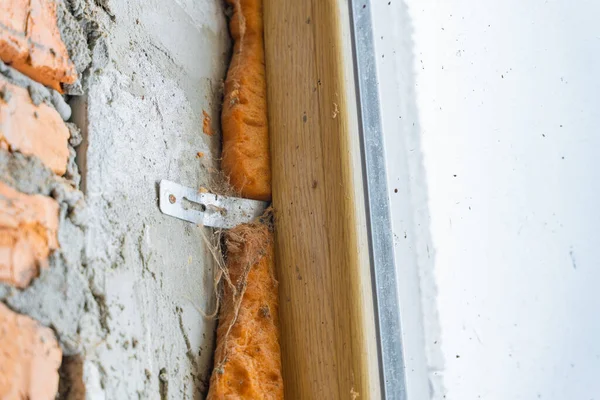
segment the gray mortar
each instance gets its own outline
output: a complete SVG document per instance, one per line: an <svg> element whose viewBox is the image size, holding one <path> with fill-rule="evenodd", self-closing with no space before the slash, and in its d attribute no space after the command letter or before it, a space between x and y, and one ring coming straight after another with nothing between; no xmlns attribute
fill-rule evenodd
<svg viewBox="0 0 600 400"><path fill-rule="evenodd" d="M101 324L103 311L106 307L101 298L97 296L93 273L85 268L85 228L88 223L89 217L82 192L74 188L74 182L57 176L49 170L35 157L27 157L17 153L11 154L1 149L0 154L0 180L25 193L32 194L40 194L54 197L60 205L58 238L60 249L51 254L48 269L44 269L28 288L22 291L0 284L0 300L17 312L28 315L54 330L57 336L65 356L76 354L96 346L104 340L106 333ZM74 381L66 386L73 386L83 373L93 376L100 369L91 358L83 371L69 370L62 373L63 379L67 374L75 376ZM83 397L71 397L82 391L70 391L71 395L59 398L66 400L79 400ZM75 144L78 139L74 129L72 139Z"/></svg>
<svg viewBox="0 0 600 400"><path fill-rule="evenodd" d="M52 193L56 180L54 174L44 166L40 160L34 157L28 157L18 153L10 154L5 151L0 151L0 180L7 184L24 193L49 195Z"/></svg>
<svg viewBox="0 0 600 400"><path fill-rule="evenodd" d="M98 1L82 0L56 0L58 4L58 23L60 32L70 57L74 64L78 73L78 81L71 85L64 85L65 92L70 95L83 95L86 88L88 78L91 71L99 67L98 57L95 57L94 67L90 69L95 47L104 47L108 24L112 18L105 7L97 5Z"/></svg>
<svg viewBox="0 0 600 400"><path fill-rule="evenodd" d="M91 63L91 52L88 46L87 35L82 25L69 11L63 1L59 0L57 9L58 13L59 28L62 40L65 44L71 60L74 64L78 75L83 74Z"/></svg>
<svg viewBox="0 0 600 400"><path fill-rule="evenodd" d="M28 77L8 66L0 60L0 77L15 85L28 89L31 98L34 104L38 105L44 102L54 107L65 121L71 117L71 108L57 91L48 88L41 84L34 81Z"/></svg>
<svg viewBox="0 0 600 400"><path fill-rule="evenodd" d="M73 185L78 188L80 186L81 178L79 171L79 168L77 164L76 157L77 154L75 148L80 145L83 139L80 129L73 123L66 122L68 128L70 133L69 144L69 156L66 171L64 175L64 178L72 182Z"/></svg>
<svg viewBox="0 0 600 400"><path fill-rule="evenodd" d="M66 355L74 354L82 349L82 339L78 332L91 330L85 325L93 322L94 318L83 318L85 308L89 314L94 312L94 299L86 278L81 269L83 262L81 258L84 241L83 229L87 218L83 194L73 187L73 182L57 176L49 170L35 157L27 157L17 153L13 154L0 150L0 180L20 191L29 194L40 194L54 197L60 204L60 227L58 235L60 249L50 256L49 268L43 270L38 278L34 280L31 286L22 291L0 284L0 299L14 310L31 316L45 325L53 328Z"/></svg>

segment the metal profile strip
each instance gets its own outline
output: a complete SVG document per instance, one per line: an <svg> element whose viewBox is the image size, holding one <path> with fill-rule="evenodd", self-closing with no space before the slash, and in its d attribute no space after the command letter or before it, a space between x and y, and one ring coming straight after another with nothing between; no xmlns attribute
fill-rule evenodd
<svg viewBox="0 0 600 400"><path fill-rule="evenodd" d="M361 138L362 165L365 190L370 257L372 272L376 321L377 327L382 398L403 400L407 400L405 369L403 353L399 301L397 293L397 276L395 264L386 172L383 136L374 43L373 38L372 19L369 0L350 0L350 7L356 86L357 84L359 127Z"/></svg>

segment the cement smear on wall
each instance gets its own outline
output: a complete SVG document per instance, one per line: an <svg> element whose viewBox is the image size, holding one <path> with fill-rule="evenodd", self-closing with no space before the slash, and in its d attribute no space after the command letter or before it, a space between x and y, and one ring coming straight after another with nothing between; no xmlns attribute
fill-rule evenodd
<svg viewBox="0 0 600 400"><path fill-rule="evenodd" d="M56 177L35 159L16 154L0 153L0 176L22 192L52 195L61 202L60 250L51 256L50 267L24 292L0 286L0 300L19 312L28 314L54 329L67 356L79 354L82 377L87 399L196 399L206 392L211 367L215 321L205 319L198 310L213 311L213 261L201 238L210 231L161 214L157 205L158 182L164 178L193 187L207 186L212 172L216 171L220 135L209 137L202 133L202 110L213 116L214 131L218 132L220 94L230 47L222 4L219 0L115 0L111 1L65 0L59 15L62 36L83 79L66 90L73 95L86 91L86 96L72 97L73 121L83 130L83 142L77 150L84 197L75 187L79 179L72 159L67 179ZM73 129L72 145L79 141L77 129Z"/></svg>
<svg viewBox="0 0 600 400"><path fill-rule="evenodd" d="M105 2L112 20L104 45L97 47L92 57L94 62L87 84L87 97L74 102L74 113L82 118L80 126L86 126L84 188L91 216L85 246L87 266L93 273L93 290L103 298L105 316L101 320L107 337L94 351L107 398L197 398L206 391L212 360L214 321L205 320L196 308L210 312L214 306L212 260L203 242L202 235L211 233L190 224L161 214L157 205L157 183L164 178L193 187L207 186L210 169L215 167L219 138L202 134L202 109L218 119L221 81L225 74L229 42L221 3L215 0L185 3L149 0ZM199 4L206 14L196 14L189 4ZM198 151L206 154L201 160L197 156Z"/></svg>

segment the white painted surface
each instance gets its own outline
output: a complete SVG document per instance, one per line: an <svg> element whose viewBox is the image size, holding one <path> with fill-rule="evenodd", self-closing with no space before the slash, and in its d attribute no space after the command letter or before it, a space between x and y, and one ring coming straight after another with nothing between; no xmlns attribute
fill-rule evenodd
<svg viewBox="0 0 600 400"><path fill-rule="evenodd" d="M396 247L409 399L600 399L600 324L598 320L600 297L600 210L600 164L600 74L600 2L589 0L500 0L474 1L393 0L372 2L378 62Z"/></svg>

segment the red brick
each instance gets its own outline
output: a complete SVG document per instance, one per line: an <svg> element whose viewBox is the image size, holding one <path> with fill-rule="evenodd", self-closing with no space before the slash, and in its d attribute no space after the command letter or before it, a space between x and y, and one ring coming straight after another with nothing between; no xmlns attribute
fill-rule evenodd
<svg viewBox="0 0 600 400"><path fill-rule="evenodd" d="M0 58L6 63L35 80L57 90L61 91L61 84L73 84L77 79L77 73L74 65L70 59L66 47L61 38L57 22L57 6L54 0L1 0L0 5Z"/></svg>
<svg viewBox="0 0 600 400"><path fill-rule="evenodd" d="M11 84L0 78L0 147L14 151L18 151L26 155L32 155L37 157L49 168L59 175L63 175L66 170L69 154L68 146L69 132L67 127L57 111L45 103L41 103L38 107L32 102L26 89Z"/></svg>
<svg viewBox="0 0 600 400"><path fill-rule="evenodd" d="M58 226L58 204L54 199L39 195L27 195L19 192L5 184L0 183L0 281L22 288L27 287L31 280L39 274L40 269L48 266L47 258L50 252L58 248L57 230Z"/></svg>
<svg viewBox="0 0 600 400"><path fill-rule="evenodd" d="M58 372L61 363L62 353L53 332L49 329L41 326L37 322L30 318L16 313L7 308L4 304L0 303L0 399L7 400L51 400L55 398L58 388L59 377Z"/></svg>

